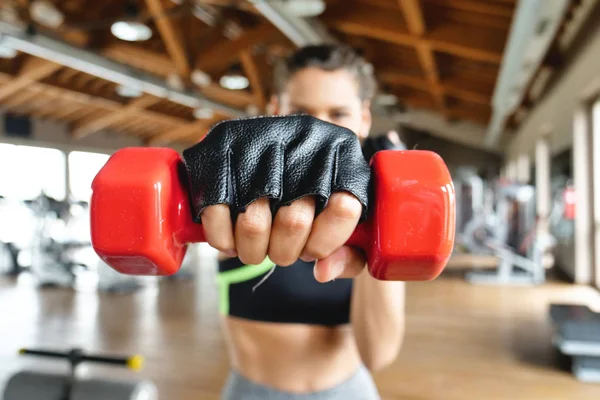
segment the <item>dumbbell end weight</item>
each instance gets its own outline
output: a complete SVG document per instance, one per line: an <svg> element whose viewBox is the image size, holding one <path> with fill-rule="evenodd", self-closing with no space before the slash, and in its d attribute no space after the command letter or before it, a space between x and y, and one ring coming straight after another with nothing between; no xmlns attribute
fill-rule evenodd
<svg viewBox="0 0 600 400"><path fill-rule="evenodd" d="M166 148L124 148L114 153L92 182L92 195L90 211L91 237L93 248L103 261L119 272L132 275L172 275L178 271L186 252L188 243L197 243L205 241L202 225L193 222L188 195L178 176L182 171L183 166L179 154L174 150Z"/></svg>
<svg viewBox="0 0 600 400"><path fill-rule="evenodd" d="M435 279L444 269L451 255L455 239L455 192L450 173L442 158L434 152L413 150L406 151L386 150L375 154L371 161L375 200L369 219L357 227L347 244L362 248L367 255L370 274L377 279L391 281L427 281Z"/></svg>

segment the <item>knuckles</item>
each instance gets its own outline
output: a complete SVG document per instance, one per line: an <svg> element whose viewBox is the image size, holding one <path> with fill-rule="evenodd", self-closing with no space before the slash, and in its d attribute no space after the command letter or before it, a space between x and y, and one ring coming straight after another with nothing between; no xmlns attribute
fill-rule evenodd
<svg viewBox="0 0 600 400"><path fill-rule="evenodd" d="M277 217L277 224L285 231L293 233L302 233L310 230L313 222L314 209L310 207L289 206L291 207L279 210Z"/></svg>
<svg viewBox="0 0 600 400"><path fill-rule="evenodd" d="M271 215L268 206L269 205L256 203L252 204L247 208L246 212L240 214L236 226L236 230L243 235L255 238L257 237L261 237L268 234L271 228Z"/></svg>
<svg viewBox="0 0 600 400"><path fill-rule="evenodd" d="M331 197L325 211L329 213L333 218L344 220L357 220L360 218L362 211L362 205L354 196L348 193L334 193Z"/></svg>

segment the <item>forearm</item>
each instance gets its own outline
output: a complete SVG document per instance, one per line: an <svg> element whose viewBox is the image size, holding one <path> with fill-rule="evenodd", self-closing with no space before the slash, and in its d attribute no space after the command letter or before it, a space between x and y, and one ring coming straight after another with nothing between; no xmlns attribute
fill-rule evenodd
<svg viewBox="0 0 600 400"><path fill-rule="evenodd" d="M359 351L365 365L372 370L377 370L383 368L395 360L400 349L403 340L405 324L405 282L393 282L379 281L370 276L369 272L365 269L354 281L351 308L351 322Z"/></svg>

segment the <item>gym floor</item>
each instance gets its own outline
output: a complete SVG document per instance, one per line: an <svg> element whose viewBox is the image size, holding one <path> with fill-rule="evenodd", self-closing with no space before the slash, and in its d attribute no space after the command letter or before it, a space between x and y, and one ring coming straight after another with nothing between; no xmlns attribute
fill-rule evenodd
<svg viewBox="0 0 600 400"><path fill-rule="evenodd" d="M401 356L390 368L377 374L376 380L384 399L422 400L509 399L596 400L600 398L600 386L579 383L567 372L561 369L550 342L551 330L547 317L548 304L554 301L595 303L599 296L593 289L553 282L534 288L470 286L455 269L456 262L435 282L407 284L407 333ZM90 351L124 354L139 353L146 357L146 367L139 373L101 367L88 367L80 372L132 378L147 378L156 382L162 399L218 399L228 366L226 350L220 332L213 266L206 262L194 281L164 281L156 287L150 287L132 295L99 294L92 289L68 290L34 289L24 276L17 281L0 280L0 339L3 349L15 349L12 354L0 354L0 391L10 372L27 365L56 370L61 363L15 357L17 349L24 346L56 347L63 349L65 345L81 346Z"/></svg>

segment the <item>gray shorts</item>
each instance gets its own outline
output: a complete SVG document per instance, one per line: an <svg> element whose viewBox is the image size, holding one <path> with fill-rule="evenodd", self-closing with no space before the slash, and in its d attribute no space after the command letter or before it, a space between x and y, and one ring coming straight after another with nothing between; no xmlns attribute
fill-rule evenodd
<svg viewBox="0 0 600 400"><path fill-rule="evenodd" d="M264 386L250 381L234 371L231 371L229 375L222 393L221 400L338 400L381 400L372 377L368 370L362 365L352 377L332 388L322 391L303 394L291 393L281 391Z"/></svg>

